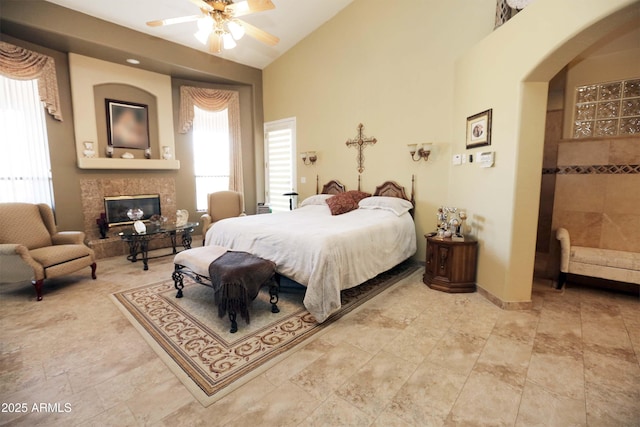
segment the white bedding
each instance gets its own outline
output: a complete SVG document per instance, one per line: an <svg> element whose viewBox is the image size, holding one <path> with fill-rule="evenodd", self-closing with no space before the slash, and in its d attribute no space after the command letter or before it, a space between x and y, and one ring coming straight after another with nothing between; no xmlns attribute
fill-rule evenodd
<svg viewBox="0 0 640 427"><path fill-rule="evenodd" d="M340 290L357 286L407 259L416 252L416 234L413 219L408 213L398 216L391 211L358 209L345 214L332 216L327 205L310 205L285 213L267 214L225 219L215 223L206 234L206 245L219 245L232 250L248 252L276 263L278 273L290 278L307 287L303 305L321 323L340 307Z"/></svg>

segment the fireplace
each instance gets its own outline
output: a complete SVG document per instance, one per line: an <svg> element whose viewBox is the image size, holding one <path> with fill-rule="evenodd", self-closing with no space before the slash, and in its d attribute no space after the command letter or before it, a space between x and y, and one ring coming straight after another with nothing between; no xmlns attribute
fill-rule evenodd
<svg viewBox="0 0 640 427"><path fill-rule="evenodd" d="M146 176L141 178L132 177L124 178L93 178L80 180L80 185L84 222L84 229L88 245L93 249L98 259L115 256L120 256L128 253L128 247L118 234L120 228L128 226L123 223L122 227L114 226L107 235L107 239L101 239L96 220L103 214L107 214L105 198L114 198L124 196L132 198L126 195L144 195L157 198L159 193L159 200L156 213L160 213L161 206L162 215L167 217L169 223L176 221L176 198L175 177ZM164 242L164 238L150 243L150 249L171 246L171 241ZM144 212L144 217L148 218L153 214L152 209L141 207ZM126 216L127 206L121 220L127 223L132 222Z"/></svg>
<svg viewBox="0 0 640 427"><path fill-rule="evenodd" d="M143 213L141 220L145 221L154 215L161 215L160 194L145 194L143 195L136 195L130 196L126 195L120 196L104 196L104 202L106 219L110 227L129 224L134 222L127 216L127 212L131 209L141 209Z"/></svg>

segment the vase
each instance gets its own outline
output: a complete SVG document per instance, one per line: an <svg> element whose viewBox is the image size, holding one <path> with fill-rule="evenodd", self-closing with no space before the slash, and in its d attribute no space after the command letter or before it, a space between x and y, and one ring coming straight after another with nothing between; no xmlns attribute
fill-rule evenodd
<svg viewBox="0 0 640 427"><path fill-rule="evenodd" d="M127 211L127 217L133 221L137 221L143 217L144 213L140 208L132 208Z"/></svg>

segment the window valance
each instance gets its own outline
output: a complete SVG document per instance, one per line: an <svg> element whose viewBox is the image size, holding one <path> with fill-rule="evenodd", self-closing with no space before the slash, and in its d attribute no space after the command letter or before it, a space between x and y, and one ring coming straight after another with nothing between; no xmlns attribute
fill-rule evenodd
<svg viewBox="0 0 640 427"><path fill-rule="evenodd" d="M229 189L234 191L243 192L243 175L241 145L241 133L239 99L239 93L235 91L186 86L181 86L180 95L179 132L186 133L190 130L193 124L194 114L194 106L207 111L220 111L228 108L230 151L230 160L231 162L229 184Z"/></svg>
<svg viewBox="0 0 640 427"><path fill-rule="evenodd" d="M37 80L40 99L44 102L47 112L57 120L62 121L62 115L60 105L56 73L55 68L55 62L52 57L45 55L4 42L0 42L0 74L8 78L16 80Z"/></svg>

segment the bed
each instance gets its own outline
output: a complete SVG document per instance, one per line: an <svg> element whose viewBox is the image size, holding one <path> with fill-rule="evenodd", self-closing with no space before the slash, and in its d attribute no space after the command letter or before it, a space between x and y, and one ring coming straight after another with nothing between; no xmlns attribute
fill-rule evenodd
<svg viewBox="0 0 640 427"><path fill-rule="evenodd" d="M413 255L416 251L416 233L411 210L390 210L385 207L387 202L397 206L395 202L410 201L409 206L413 207L413 189L411 199L407 198L404 188L392 181L388 181L377 187L374 196L360 202L360 206L375 205L360 208L338 215L332 215L329 206L321 200L345 192L344 186L335 180L324 185L321 195L312 196L309 203L289 212L231 218L216 222L206 234L206 245L219 245L235 251L244 251L274 262L278 273L306 286L304 305L318 322L323 322L334 312L340 308L340 291L356 286L395 266Z"/></svg>

